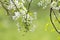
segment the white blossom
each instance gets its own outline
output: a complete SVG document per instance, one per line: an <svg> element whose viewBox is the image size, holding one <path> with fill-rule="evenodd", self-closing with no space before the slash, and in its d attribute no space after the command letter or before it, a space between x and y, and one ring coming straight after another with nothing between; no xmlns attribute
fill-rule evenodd
<svg viewBox="0 0 60 40"><path fill-rule="evenodd" d="M39 1L37 5L39 6L42 6L43 4L42 0L40 3Z"/></svg>
<svg viewBox="0 0 60 40"><path fill-rule="evenodd" d="M8 7L9 10L14 9L15 11L15 6L12 4L11 3Z"/></svg>
<svg viewBox="0 0 60 40"><path fill-rule="evenodd" d="M10 0L10 4L12 4L14 3Z"/></svg>
<svg viewBox="0 0 60 40"><path fill-rule="evenodd" d="M16 15L12 16L13 21L14 20L17 20L20 16L20 12L15 12L14 14Z"/></svg>
<svg viewBox="0 0 60 40"><path fill-rule="evenodd" d="M51 4L51 6L52 8L57 6L57 2L53 1Z"/></svg>
<svg viewBox="0 0 60 40"><path fill-rule="evenodd" d="M21 4L20 5L18 0L15 0L15 6L16 4L17 8L20 8Z"/></svg>
<svg viewBox="0 0 60 40"><path fill-rule="evenodd" d="M57 7L57 2L53 1L51 4L51 7L56 10L59 10L60 8L60 6Z"/></svg>
<svg viewBox="0 0 60 40"><path fill-rule="evenodd" d="M22 18L20 19L24 22L22 23L27 22L28 25L29 23L29 27L31 23L32 25L32 21L35 20L37 17L36 18L37 13L35 11L34 15L33 13L34 17L29 14L29 11L27 14L27 10L25 6L24 5L24 4L26 0L21 0L23 2L19 2L19 0L13 0L14 2L13 4L12 0L10 0L10 2L8 6L7 7L7 8L11 14L12 16L11 16L14 21L18 21L19 18ZM18 28L19 33L21 29L19 22L17 22L16 25ZM33 30L34 31L36 29L33 29L34 27L33 25L32 31ZM15 15L12 15L12 9L14 14ZM27 0L29 2L31 2L31 0ZM15 8L17 7L19 10L19 11ZM15 3L15 4L14 5L14 3ZM42 5L42 4L41 3L41 5ZM18 11L15 11L16 10ZM26 19L27 19L27 20L26 21ZM30 29L30 31L31 31L31 30ZM34 19L34 18L35 18L35 19Z"/></svg>
<svg viewBox="0 0 60 40"><path fill-rule="evenodd" d="M18 0L15 0L15 4L18 5Z"/></svg>
<svg viewBox="0 0 60 40"><path fill-rule="evenodd" d="M15 7L12 1L10 0L10 3L7 8L10 10L13 9L15 10Z"/></svg>
<svg viewBox="0 0 60 40"><path fill-rule="evenodd" d="M45 9L47 6L46 5L42 8Z"/></svg>
<svg viewBox="0 0 60 40"><path fill-rule="evenodd" d="M19 17L20 16L20 12L15 12L15 16Z"/></svg>
<svg viewBox="0 0 60 40"><path fill-rule="evenodd" d="M53 7L53 9L58 10L60 9L59 7Z"/></svg>
<svg viewBox="0 0 60 40"><path fill-rule="evenodd" d="M21 3L19 4L20 8L22 8L23 10L24 5L25 4Z"/></svg>

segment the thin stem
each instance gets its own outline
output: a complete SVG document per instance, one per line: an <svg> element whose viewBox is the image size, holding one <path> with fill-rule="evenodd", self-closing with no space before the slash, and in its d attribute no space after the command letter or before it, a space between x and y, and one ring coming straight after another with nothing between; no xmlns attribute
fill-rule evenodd
<svg viewBox="0 0 60 40"><path fill-rule="evenodd" d="M57 20L58 20L58 19L55 13L51 7L50 9L50 20L53 26L56 31L56 32L60 34L60 33L56 27L52 19L52 10L54 14ZM51 4L53 1L54 0L51 0Z"/></svg>
<svg viewBox="0 0 60 40"><path fill-rule="evenodd" d="M52 7L50 10L50 20L53 26L56 31L56 32L60 34L60 33L57 29L52 19Z"/></svg>
<svg viewBox="0 0 60 40"><path fill-rule="evenodd" d="M52 8L53 14L54 12L55 17L59 23L60 23L60 22L53 9Z"/></svg>
<svg viewBox="0 0 60 40"><path fill-rule="evenodd" d="M28 6L28 9L26 10L28 10L26 14L28 14L31 4L32 0L31 0Z"/></svg>

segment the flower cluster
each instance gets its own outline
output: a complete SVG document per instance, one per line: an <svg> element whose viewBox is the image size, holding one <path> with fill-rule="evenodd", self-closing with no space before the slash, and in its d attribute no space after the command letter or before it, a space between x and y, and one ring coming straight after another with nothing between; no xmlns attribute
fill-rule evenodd
<svg viewBox="0 0 60 40"><path fill-rule="evenodd" d="M18 27L18 31L22 30L20 29L22 25L20 25L20 22L18 20L22 21L23 25L24 23L25 29L29 30L29 27L32 23L33 25L32 21L38 18L36 17L37 13L35 11L34 14L30 12L27 11L30 9L26 9L26 6L25 8L24 3L27 1L25 0L21 0L21 2L18 0L9 0L9 2L7 6L6 7L12 18L16 23L17 27ZM26 0L30 2L32 0Z"/></svg>
<svg viewBox="0 0 60 40"><path fill-rule="evenodd" d="M50 3L50 0L40 0L37 5L40 7L41 6L42 6L44 10Z"/></svg>
<svg viewBox="0 0 60 40"><path fill-rule="evenodd" d="M54 9L59 10L60 8L60 0L56 1L54 1L51 3L51 7Z"/></svg>

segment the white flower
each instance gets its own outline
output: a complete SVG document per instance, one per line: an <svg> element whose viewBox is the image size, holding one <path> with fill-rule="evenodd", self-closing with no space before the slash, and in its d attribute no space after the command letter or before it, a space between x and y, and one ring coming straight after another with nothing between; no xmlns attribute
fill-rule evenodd
<svg viewBox="0 0 60 40"><path fill-rule="evenodd" d="M20 8L21 5L20 5L18 0L15 0L15 5L16 3L17 8Z"/></svg>
<svg viewBox="0 0 60 40"><path fill-rule="evenodd" d="M18 5L18 0L15 0L15 4Z"/></svg>
<svg viewBox="0 0 60 40"><path fill-rule="evenodd" d="M51 4L51 6L52 8L57 6L57 2L53 1Z"/></svg>
<svg viewBox="0 0 60 40"><path fill-rule="evenodd" d="M19 17L20 16L20 12L15 12L15 16Z"/></svg>
<svg viewBox="0 0 60 40"><path fill-rule="evenodd" d="M7 8L10 10L13 9L15 10L15 7L12 1L10 0L10 3Z"/></svg>
<svg viewBox="0 0 60 40"><path fill-rule="evenodd" d="M10 4L12 4L14 3L10 0Z"/></svg>
<svg viewBox="0 0 60 40"><path fill-rule="evenodd" d="M53 9L58 10L60 9L59 7L53 7Z"/></svg>
<svg viewBox="0 0 60 40"><path fill-rule="evenodd" d="M16 8L20 8L20 5L18 1L19 0L15 0L15 2L14 0L15 6L12 1L10 0L10 5L8 7L9 10L14 9L15 10L16 9L15 5L18 7Z"/></svg>
<svg viewBox="0 0 60 40"><path fill-rule="evenodd" d="M60 8L60 6L57 7L57 2L53 1L51 5L52 8L56 10L59 10Z"/></svg>
<svg viewBox="0 0 60 40"><path fill-rule="evenodd" d="M47 5L51 3L50 2L49 0L40 0L37 5L40 7L41 6L44 8L46 8Z"/></svg>
<svg viewBox="0 0 60 40"><path fill-rule="evenodd" d="M32 16L31 16L29 14L25 15L23 17L22 21L25 22L26 22L26 19L25 21L27 15L27 21L27 22L32 23L33 19ZM30 20L30 21L29 22L29 20Z"/></svg>
<svg viewBox="0 0 60 40"><path fill-rule="evenodd" d="M45 9L47 6L46 5L42 8Z"/></svg>
<svg viewBox="0 0 60 40"><path fill-rule="evenodd" d="M39 1L37 5L40 6L41 4Z"/></svg>
<svg viewBox="0 0 60 40"><path fill-rule="evenodd" d="M15 11L15 6L12 4L11 3L8 7L9 10L14 9Z"/></svg>
<svg viewBox="0 0 60 40"><path fill-rule="evenodd" d="M25 6L23 5L25 4L21 3L19 4L20 8L23 8Z"/></svg>
<svg viewBox="0 0 60 40"><path fill-rule="evenodd" d="M17 20L20 16L20 12L15 12L15 15L13 16L12 17L13 20Z"/></svg>
<svg viewBox="0 0 60 40"><path fill-rule="evenodd" d="M27 15L27 20L28 18L29 20L30 16L29 14L26 14L22 17L25 18L26 18Z"/></svg>

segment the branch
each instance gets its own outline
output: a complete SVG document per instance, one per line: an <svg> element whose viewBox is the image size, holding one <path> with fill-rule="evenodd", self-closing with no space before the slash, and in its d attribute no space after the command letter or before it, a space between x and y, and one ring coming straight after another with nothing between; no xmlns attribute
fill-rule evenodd
<svg viewBox="0 0 60 40"><path fill-rule="evenodd" d="M60 34L60 33L57 29L52 19L52 8L50 8L50 20L53 26L56 31L56 32Z"/></svg>
<svg viewBox="0 0 60 40"><path fill-rule="evenodd" d="M60 21L56 15L53 9L52 10L53 12L57 21L60 23Z"/></svg>
<svg viewBox="0 0 60 40"><path fill-rule="evenodd" d="M3 8L6 10L8 16L9 14L10 16L8 9L2 4L5 4L1 1L0 1Z"/></svg>
<svg viewBox="0 0 60 40"><path fill-rule="evenodd" d="M19 10L16 5L14 1L12 0L11 0L15 7L16 7L17 11L19 11Z"/></svg>
<svg viewBox="0 0 60 40"><path fill-rule="evenodd" d="M52 19L52 10L54 14L57 20L58 20L58 19L55 13L51 7L50 10L50 20L56 32L60 34L60 33L56 27ZM54 0L51 0L51 4L53 1Z"/></svg>
<svg viewBox="0 0 60 40"><path fill-rule="evenodd" d="M26 27L25 27L28 31L29 29L27 26L29 26L27 23L28 19L27 21L27 15L29 11L31 4L32 0L31 0L28 6L26 15Z"/></svg>

